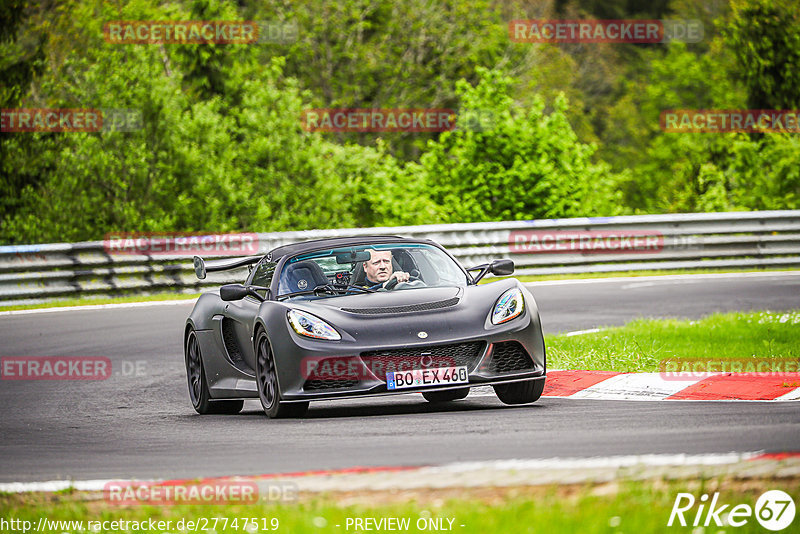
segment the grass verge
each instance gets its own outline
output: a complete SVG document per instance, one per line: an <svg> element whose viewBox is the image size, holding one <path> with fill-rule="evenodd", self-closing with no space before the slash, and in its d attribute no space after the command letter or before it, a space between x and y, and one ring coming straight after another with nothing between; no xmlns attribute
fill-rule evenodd
<svg viewBox="0 0 800 534"><path fill-rule="evenodd" d="M599 332L572 336L563 334L546 336L545 341L549 367L559 369L582 369L627 372L658 372L661 360L680 358L700 358L712 360L734 359L753 360L800 359L800 311L778 313L760 311L714 314L699 320L668 320L639 319L620 327L604 329Z"/></svg>
<svg viewBox="0 0 800 534"><path fill-rule="evenodd" d="M43 533L65 533L91 532L89 521L163 521L162 528L146 531L159 533L188 531L225 533L229 532L340 533L365 531L354 527L356 518L375 520L397 518L408 522L407 532L431 531L436 524L441 530L463 533L518 533L697 532L692 528L701 495L719 492L718 505L747 505L752 509L760 495L767 490L781 489L796 499L800 492L800 479L727 479L618 481L600 484L531 486L504 488L459 488L417 491L374 491L355 494L300 495L300 500L288 504L147 506L117 507L101 501L85 501L75 494L39 494L5 495L0 497L0 516L30 522L35 530L41 518L48 518L47 527L37 531ZM679 491L693 493L698 503L683 515L689 525L666 527ZM751 515L744 526L733 529L738 533L765 532L764 528ZM128 524L123 528L102 528L96 532L110 533L143 531ZM713 522L702 532L717 532L721 530ZM198 528L185 528L188 521L195 522ZM79 521L70 525L53 521ZM183 521L184 529L177 528L179 521Z"/></svg>

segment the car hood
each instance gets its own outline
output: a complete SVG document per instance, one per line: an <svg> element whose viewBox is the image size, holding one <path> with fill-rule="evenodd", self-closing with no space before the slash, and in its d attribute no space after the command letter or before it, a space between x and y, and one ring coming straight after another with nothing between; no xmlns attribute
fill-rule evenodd
<svg viewBox="0 0 800 534"><path fill-rule="evenodd" d="M464 288L452 287L444 288L422 288L361 294L315 300L313 305L320 305L360 315L376 315L420 311L428 309L439 309L457 305L463 297Z"/></svg>
<svg viewBox="0 0 800 534"><path fill-rule="evenodd" d="M319 299L311 301L283 301L280 305L306 311L316 315L333 325L342 335L342 342L347 343L373 344L377 342L385 346L397 345L402 346L413 342L430 343L442 343L472 337L480 337L491 332L524 328L529 321L528 317L538 315L531 296L529 312L521 320L502 325L494 325L490 323L489 315L498 297L505 291L518 285L516 280L508 279L489 284L459 288L424 288Z"/></svg>

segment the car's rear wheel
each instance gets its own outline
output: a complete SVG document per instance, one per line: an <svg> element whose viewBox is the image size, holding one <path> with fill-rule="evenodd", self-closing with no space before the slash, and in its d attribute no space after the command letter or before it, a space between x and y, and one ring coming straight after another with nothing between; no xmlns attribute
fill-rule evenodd
<svg viewBox="0 0 800 534"><path fill-rule="evenodd" d="M195 331L191 330L187 337L185 349L185 359L190 399L195 410L200 414L234 414L240 412L243 406L244 400L211 400L206 378L199 344Z"/></svg>
<svg viewBox="0 0 800 534"><path fill-rule="evenodd" d="M263 408L267 416L271 418L278 418L301 417L307 412L309 402L288 403L282 401L278 382L274 355L265 331L260 331L257 338L256 347L256 378L259 396Z"/></svg>
<svg viewBox="0 0 800 534"><path fill-rule="evenodd" d="M428 402L435 403L446 402L464 399L469 393L470 388L462 388L439 391L424 392L423 396Z"/></svg>
<svg viewBox="0 0 800 534"><path fill-rule="evenodd" d="M537 401L542 395L545 383L545 379L530 380L498 385L494 385L495 392L501 402L511 405L525 404Z"/></svg>

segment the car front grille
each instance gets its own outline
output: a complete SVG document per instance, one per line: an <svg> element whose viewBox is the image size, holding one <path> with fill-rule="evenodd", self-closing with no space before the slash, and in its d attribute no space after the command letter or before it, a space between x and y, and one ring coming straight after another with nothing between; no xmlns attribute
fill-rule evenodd
<svg viewBox="0 0 800 534"><path fill-rule="evenodd" d="M493 345L492 350L491 359L486 367L488 373L497 374L534 370L534 365L530 356L521 344L517 341L504 341Z"/></svg>
<svg viewBox="0 0 800 534"><path fill-rule="evenodd" d="M462 366L466 366L469 373L475 368L480 360L486 343L479 341L444 345L411 347L400 349L370 351L361 353L361 358L369 370L378 378L385 379L386 372L431 368Z"/></svg>
<svg viewBox="0 0 800 534"><path fill-rule="evenodd" d="M306 379L303 386L304 391L333 390L350 388L359 384L360 379L364 377L363 365L357 356L333 356L332 357L312 358L303 361L301 365Z"/></svg>
<svg viewBox="0 0 800 534"><path fill-rule="evenodd" d="M303 389L307 391L330 390L335 389L343 389L355 386L360 382L356 379L328 379L309 379L304 382Z"/></svg>

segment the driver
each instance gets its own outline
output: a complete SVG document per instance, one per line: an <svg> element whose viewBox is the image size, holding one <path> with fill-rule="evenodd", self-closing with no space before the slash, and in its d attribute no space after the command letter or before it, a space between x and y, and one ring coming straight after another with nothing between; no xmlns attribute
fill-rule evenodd
<svg viewBox="0 0 800 534"><path fill-rule="evenodd" d="M391 250L379 251L370 249L370 260L364 261L363 265L366 276L366 286L372 288L381 285L385 285L391 279L396 278L398 282L408 282L410 278L410 274L402 271L393 272L392 257Z"/></svg>

